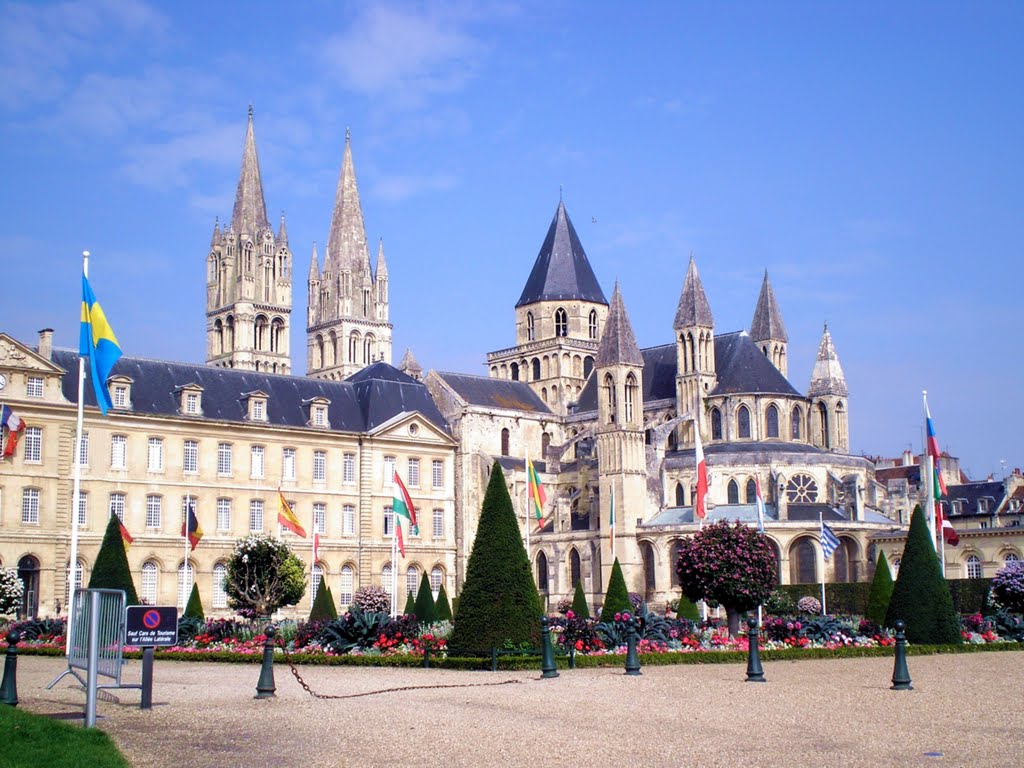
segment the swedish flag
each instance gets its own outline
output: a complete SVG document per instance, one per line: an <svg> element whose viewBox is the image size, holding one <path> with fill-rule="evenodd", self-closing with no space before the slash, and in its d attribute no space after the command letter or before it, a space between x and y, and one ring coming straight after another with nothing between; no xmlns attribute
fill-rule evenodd
<svg viewBox="0 0 1024 768"><path fill-rule="evenodd" d="M114 333L91 289L87 277L83 275L82 282L83 296L81 314L80 341L80 356L89 358L91 376L98 406L104 415L112 405L106 381L115 363L121 357L122 352Z"/></svg>

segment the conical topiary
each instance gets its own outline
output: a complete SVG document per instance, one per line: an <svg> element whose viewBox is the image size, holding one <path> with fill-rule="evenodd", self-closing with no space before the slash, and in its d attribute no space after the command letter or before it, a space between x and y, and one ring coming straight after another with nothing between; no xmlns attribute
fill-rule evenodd
<svg viewBox="0 0 1024 768"><path fill-rule="evenodd" d="M575 617L580 618L590 618L590 613L585 594L584 593L581 581L578 581L574 593L571 609Z"/></svg>
<svg viewBox="0 0 1024 768"><path fill-rule="evenodd" d="M887 560L883 552L879 552L874 575L865 612L865 618L879 625L884 623L894 586Z"/></svg>
<svg viewBox="0 0 1024 768"><path fill-rule="evenodd" d="M329 585L325 585L324 589L327 595L326 601L329 608L329 618L334 619L338 618L337 603L336 603Z"/></svg>
<svg viewBox="0 0 1024 768"><path fill-rule="evenodd" d="M612 568L607 591L601 611L601 618L605 621L611 621L615 613L632 612L632 606L618 559L616 557Z"/></svg>
<svg viewBox="0 0 1024 768"><path fill-rule="evenodd" d="M329 588L326 584L325 580L322 580L318 589L312 605L309 616L309 621L321 621L330 620L337 617L336 611L333 606L333 602Z"/></svg>
<svg viewBox="0 0 1024 768"><path fill-rule="evenodd" d="M201 620L206 620L198 586L194 581L192 588L183 616L187 618L189 617Z"/></svg>
<svg viewBox="0 0 1024 768"><path fill-rule="evenodd" d="M885 625L891 628L896 620L904 620L908 642L918 644L954 644L962 642L960 618L955 611L948 585L940 570L940 561L932 544L924 514L919 505L914 511L897 578L885 617Z"/></svg>
<svg viewBox="0 0 1024 768"><path fill-rule="evenodd" d="M427 573L423 572L414 604L414 610L417 620L422 624L430 624L437 620L436 615L435 604Z"/></svg>
<svg viewBox="0 0 1024 768"><path fill-rule="evenodd" d="M466 578L457 602L449 648L453 655L485 652L489 649L507 644L537 648L539 644L542 607L501 466L495 461L483 501L476 536L466 569Z"/></svg>
<svg viewBox="0 0 1024 768"><path fill-rule="evenodd" d="M435 605L435 609L436 621L452 621L452 612L451 608L444 584L442 582Z"/></svg>
<svg viewBox="0 0 1024 768"><path fill-rule="evenodd" d="M416 614L414 597L412 592L409 592L407 596L407 600L404 607L403 612L404 615L411 616Z"/></svg>
<svg viewBox="0 0 1024 768"><path fill-rule="evenodd" d="M138 605L139 601L128 564L124 540L122 537L119 518L113 512L110 517L88 586L91 589L103 588L125 590L127 605Z"/></svg>
<svg viewBox="0 0 1024 768"><path fill-rule="evenodd" d="M677 616L695 622L700 620L700 612L697 606L683 594L678 601Z"/></svg>

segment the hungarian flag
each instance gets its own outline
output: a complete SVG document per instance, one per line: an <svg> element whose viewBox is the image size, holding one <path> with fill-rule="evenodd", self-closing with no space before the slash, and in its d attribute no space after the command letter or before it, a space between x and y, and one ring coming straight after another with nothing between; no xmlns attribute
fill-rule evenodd
<svg viewBox="0 0 1024 768"><path fill-rule="evenodd" d="M184 538L187 535L191 550L193 551L203 536L203 532L195 513L195 506L194 501L190 501L188 506L187 521L182 524L181 534Z"/></svg>
<svg viewBox="0 0 1024 768"><path fill-rule="evenodd" d="M19 433L25 430L25 422L13 412L11 408L3 404L0 408L0 427L8 429L7 438L4 444L2 453L3 457L8 457L14 454L17 445Z"/></svg>
<svg viewBox="0 0 1024 768"><path fill-rule="evenodd" d="M695 456L697 475L696 499L694 505L695 516L702 520L707 517L706 498L708 491L707 467L700 435L698 419L694 423L695 445Z"/></svg>
<svg viewBox="0 0 1024 768"><path fill-rule="evenodd" d="M759 477L755 475L755 498L758 526L758 530L764 534L764 522L766 507L761 488Z"/></svg>
<svg viewBox="0 0 1024 768"><path fill-rule="evenodd" d="M932 494L935 506L936 526L941 532L945 542L951 546L957 546L959 542L959 537L952 525L951 521L943 515L940 499L948 496L948 491L940 470L940 451L926 396L924 402L926 421L927 444L926 449L927 455L931 457L933 466L932 470L933 482Z"/></svg>
<svg viewBox="0 0 1024 768"><path fill-rule="evenodd" d="M405 557L404 539L403 538L401 521L395 516L393 519L393 523L395 527L395 536L397 539L397 545L400 553L403 558Z"/></svg>
<svg viewBox="0 0 1024 768"><path fill-rule="evenodd" d="M527 463L528 485L530 502L536 519L541 521L543 514L543 506L546 501L546 495L535 468L531 460L527 456Z"/></svg>
<svg viewBox="0 0 1024 768"><path fill-rule="evenodd" d="M286 500L279 489L279 502L278 523L302 538L306 538L306 533Z"/></svg>
<svg viewBox="0 0 1024 768"><path fill-rule="evenodd" d="M418 534L418 525L414 506L408 491L397 472L395 472L393 478L394 482L393 511L395 515L403 517L409 521L410 530L413 535ZM398 533L400 545L401 547L401 530L396 518L396 526Z"/></svg>
<svg viewBox="0 0 1024 768"><path fill-rule="evenodd" d="M133 543L133 538L128 530L120 519L118 517L119 529L125 548L127 551Z"/></svg>

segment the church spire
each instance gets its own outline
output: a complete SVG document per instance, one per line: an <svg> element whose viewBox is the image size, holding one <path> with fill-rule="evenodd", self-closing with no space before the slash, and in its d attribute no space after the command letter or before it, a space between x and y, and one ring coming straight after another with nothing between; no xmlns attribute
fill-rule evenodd
<svg viewBox="0 0 1024 768"><path fill-rule="evenodd" d="M288 241L285 219L285 214L282 209L280 220L280 224L277 239L278 246L282 244L287 245Z"/></svg>
<svg viewBox="0 0 1024 768"><path fill-rule="evenodd" d="M313 242L312 253L308 276L308 280L312 281L321 279L320 278L319 260L316 241Z"/></svg>
<svg viewBox="0 0 1024 768"><path fill-rule="evenodd" d="M220 244L222 236L219 224L219 215L215 219L215 225L212 236L211 241L211 247L214 247Z"/></svg>
<svg viewBox="0 0 1024 768"><path fill-rule="evenodd" d="M378 251L376 263L376 267L374 271L375 280L380 280L382 276L386 278L388 274L384 252L383 240L382 237L379 241Z"/></svg>
<svg viewBox="0 0 1024 768"><path fill-rule="evenodd" d="M833 396L848 397L848 390L844 373L840 364L827 323L824 328L808 391L808 397Z"/></svg>
<svg viewBox="0 0 1024 768"><path fill-rule="evenodd" d="M678 305L673 328L677 330L691 326L713 327L714 323L709 303L706 297L694 258L691 254L686 277Z"/></svg>
<svg viewBox="0 0 1024 768"><path fill-rule="evenodd" d="M231 226L236 234L253 236L258 232L270 230L266 209L253 128L253 110L250 104L248 115L248 121L240 173L232 215Z"/></svg>
<svg viewBox="0 0 1024 768"><path fill-rule="evenodd" d="M782 318L780 310L774 296L767 270L765 270L762 286L751 323L750 332L751 339L755 342L772 341L788 342L788 336Z"/></svg>
<svg viewBox="0 0 1024 768"><path fill-rule="evenodd" d="M599 343L595 361L597 368L618 364L626 364L643 366L643 360L622 299L618 281L616 281L604 330Z"/></svg>
<svg viewBox="0 0 1024 768"><path fill-rule="evenodd" d="M346 129L345 145L342 165L338 181L327 246L328 257L331 264L325 264L325 271L330 271L336 275L347 270L355 275L369 267L369 258L365 230L351 149L350 130Z"/></svg>

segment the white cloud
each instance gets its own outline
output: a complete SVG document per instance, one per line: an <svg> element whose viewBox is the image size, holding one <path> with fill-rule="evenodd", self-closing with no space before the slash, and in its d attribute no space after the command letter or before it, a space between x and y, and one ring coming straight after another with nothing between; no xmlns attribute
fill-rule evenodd
<svg viewBox="0 0 1024 768"><path fill-rule="evenodd" d="M438 173L430 175L404 175L384 176L376 179L372 187L374 195L380 199L392 202L404 200L427 191L447 190L455 186L459 179L451 174Z"/></svg>

